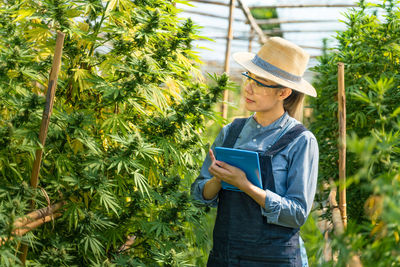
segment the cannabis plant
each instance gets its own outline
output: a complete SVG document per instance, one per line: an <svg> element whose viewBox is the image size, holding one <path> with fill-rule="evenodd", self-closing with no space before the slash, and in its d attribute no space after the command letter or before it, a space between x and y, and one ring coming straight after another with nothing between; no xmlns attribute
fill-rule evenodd
<svg viewBox="0 0 400 267"><path fill-rule="evenodd" d="M353 255L359 255L364 266L400 266L400 224L398 219L400 215L400 123L398 116L400 109L400 105L388 115L386 111L385 99L392 97L391 92L395 85L393 79L384 78L369 84L370 91L368 95L361 93L354 93L357 102L366 104L371 112L376 113L379 119L371 131L369 136L360 137L353 133L348 137L348 145L350 152L354 154L359 167L350 178L354 185L363 188L370 193L367 199L360 208L363 212L365 218L361 224L350 218L348 230L341 236L332 237L332 248L338 255L335 265L340 266L345 266ZM329 262L329 267L334 262Z"/></svg>
<svg viewBox="0 0 400 267"><path fill-rule="evenodd" d="M5 0L0 3L0 236L0 266L13 266L20 265L18 245L29 244L27 266L178 266L201 265L208 243L201 221L203 211L193 206L187 190L206 151L201 135L206 119L220 120L211 108L219 99L221 92L231 86L226 75L210 77L211 85L206 85L198 66L200 61L192 47L193 40L197 38L196 27L190 19L182 21L173 1L149 0L138 1L122 0L117 1L85 0L78 1L60 0L35 1ZM33 190L28 184L36 151L39 147L38 134L55 43L56 30L66 34L54 108L49 127L39 179L39 189ZM59 202L65 203L58 218L20 237L14 235L13 222L30 211L30 200L36 201L35 210ZM127 246L122 246L128 239L134 243Z"/></svg>
<svg viewBox="0 0 400 267"><path fill-rule="evenodd" d="M337 62L344 62L346 67L347 124L348 134L347 172L349 184L347 192L348 197L349 225L347 231L341 236L332 238L332 247L337 259L325 265L345 266L353 255L359 255L364 266L400 266L399 234L400 226L398 220L400 213L399 206L400 141L400 93L399 89L400 79L399 71L400 63L400 13L396 5L399 1L382 1L373 4L360 1L358 9L353 9L346 13L346 21L347 29L336 37L339 44L336 52L326 53L320 60L320 64L313 69L318 73L314 84L318 91L319 97L312 102L314 110L314 120L311 127L318 138L321 152L320 169L320 177L326 180L338 177L337 154L338 130L337 117Z"/></svg>
<svg viewBox="0 0 400 267"><path fill-rule="evenodd" d="M314 69L317 75L314 84L318 92L318 98L312 99L311 104L313 111L313 122L310 127L318 139L321 153L319 170L321 181L327 181L331 178L338 180L338 125L337 112L338 108L337 97L337 62L345 62L345 78L347 102L347 133L355 132L360 138L370 136L373 129L378 129L381 122L387 122L387 130L396 129L393 120L396 116L392 116L400 101L399 85L400 81L399 71L400 49L400 29L399 12L395 5L396 1L382 1L374 5L360 0L358 9L353 9L345 13L347 29L336 36L338 43L337 52L327 53L319 59L320 63ZM350 184L348 190L348 207L349 219L360 222L367 218L363 215L362 207L371 192L367 187L361 186L366 182L360 184ZM364 100L376 93L371 89L373 84L379 81L380 87L387 86L381 83L387 83L388 78L393 86L388 88L380 102L375 102L375 110ZM357 157L351 153L347 153L347 175L350 176L356 173L360 167ZM381 15L378 19L377 14Z"/></svg>

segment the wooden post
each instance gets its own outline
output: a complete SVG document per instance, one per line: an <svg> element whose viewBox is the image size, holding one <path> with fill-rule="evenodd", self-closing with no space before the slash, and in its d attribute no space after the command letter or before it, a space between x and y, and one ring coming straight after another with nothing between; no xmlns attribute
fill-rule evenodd
<svg viewBox="0 0 400 267"><path fill-rule="evenodd" d="M249 52L251 53L252 49L252 42L254 38L254 30L251 26L250 29L249 40L248 51Z"/></svg>
<svg viewBox="0 0 400 267"><path fill-rule="evenodd" d="M344 69L344 63L340 62L338 64L338 107L339 129L339 207L340 209L344 227L348 226L347 225L347 221L346 198L346 101L345 92Z"/></svg>
<svg viewBox="0 0 400 267"><path fill-rule="evenodd" d="M44 147L47 135L48 127L53 107L56 86L59 72L61 64L62 51L65 34L61 32L57 32L56 44L54 57L50 74L46 97L46 103L42 118L42 121L39 134L39 140L43 148ZM43 151L41 148L36 150L36 154L31 176L30 183L33 188L37 188L40 168ZM28 248L25 244L20 247L20 259L23 265L25 265ZM34 209L34 203L32 200L31 204L31 208Z"/></svg>
<svg viewBox="0 0 400 267"><path fill-rule="evenodd" d="M256 22L254 18L251 14L250 9L241 1L243 0L238 0L239 6L243 11L245 16L249 22L251 26L257 34L259 38L259 42L262 44L263 44L267 41L267 37L266 36Z"/></svg>
<svg viewBox="0 0 400 267"><path fill-rule="evenodd" d="M229 74L230 53L231 48L231 44L233 37L233 26L232 28L233 20L233 13L235 6L235 0L230 0L229 19L228 32L226 46L225 58L224 71L225 73ZM221 108L222 116L225 120L227 117L228 106L227 103L229 98L229 94L228 90L225 90L223 96L223 103Z"/></svg>

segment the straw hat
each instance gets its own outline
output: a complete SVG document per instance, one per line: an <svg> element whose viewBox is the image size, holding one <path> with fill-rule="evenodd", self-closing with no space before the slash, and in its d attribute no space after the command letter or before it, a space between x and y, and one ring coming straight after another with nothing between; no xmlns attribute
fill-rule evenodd
<svg viewBox="0 0 400 267"><path fill-rule="evenodd" d="M312 85L302 78L309 60L309 55L300 47L286 40L279 37L270 37L267 41L261 48L257 54L257 55L247 52L239 52L234 54L233 57L236 62L255 75L265 79L270 80L284 86L306 94L315 97L317 96L316 91Z"/></svg>

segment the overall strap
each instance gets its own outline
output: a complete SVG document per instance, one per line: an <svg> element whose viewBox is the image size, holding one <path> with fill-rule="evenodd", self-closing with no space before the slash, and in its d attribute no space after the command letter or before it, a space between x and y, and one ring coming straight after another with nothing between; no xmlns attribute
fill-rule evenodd
<svg viewBox="0 0 400 267"><path fill-rule="evenodd" d="M264 153L264 155L268 156L272 156L279 152L279 151L283 149L289 144L303 132L308 130L302 124L298 124L293 127L280 138L271 148Z"/></svg>
<svg viewBox="0 0 400 267"><path fill-rule="evenodd" d="M248 118L237 118L232 122L227 135L222 146L225 147L229 148L233 148L234 144L236 143L236 139L237 139L244 126L247 119Z"/></svg>

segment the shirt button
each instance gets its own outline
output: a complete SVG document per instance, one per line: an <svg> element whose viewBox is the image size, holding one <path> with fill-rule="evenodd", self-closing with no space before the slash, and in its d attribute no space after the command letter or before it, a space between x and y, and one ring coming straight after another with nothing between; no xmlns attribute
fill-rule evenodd
<svg viewBox="0 0 400 267"><path fill-rule="evenodd" d="M256 139L253 139L253 142L256 142Z"/></svg>
<svg viewBox="0 0 400 267"><path fill-rule="evenodd" d="M257 124L257 128L260 128L262 126L258 125Z"/></svg>

